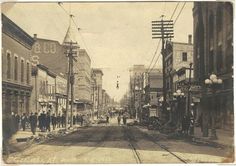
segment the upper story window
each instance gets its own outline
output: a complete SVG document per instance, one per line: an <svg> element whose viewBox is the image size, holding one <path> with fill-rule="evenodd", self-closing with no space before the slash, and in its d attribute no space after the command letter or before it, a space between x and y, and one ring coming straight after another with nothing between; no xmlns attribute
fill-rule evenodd
<svg viewBox="0 0 236 166"><path fill-rule="evenodd" d="M14 80L16 80L17 82L18 76L18 58L19 57L15 56L14 63Z"/></svg>
<svg viewBox="0 0 236 166"><path fill-rule="evenodd" d="M24 82L24 60L22 58L21 63L21 82Z"/></svg>
<svg viewBox="0 0 236 166"><path fill-rule="evenodd" d="M11 77L11 57L10 53L7 53L7 79L10 79Z"/></svg>
<svg viewBox="0 0 236 166"><path fill-rule="evenodd" d="M27 84L31 83L30 82L30 65L28 61L27 64L27 77L26 75L27 79L25 80L27 80Z"/></svg>
<svg viewBox="0 0 236 166"><path fill-rule="evenodd" d="M183 52L182 55L182 61L187 61L187 52Z"/></svg>

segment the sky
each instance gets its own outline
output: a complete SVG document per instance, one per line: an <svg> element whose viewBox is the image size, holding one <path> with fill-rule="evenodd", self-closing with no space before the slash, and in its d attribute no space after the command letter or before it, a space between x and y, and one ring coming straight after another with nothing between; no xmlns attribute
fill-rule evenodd
<svg viewBox="0 0 236 166"><path fill-rule="evenodd" d="M111 97L118 101L128 91L130 74L129 69L135 64L143 64L147 67L149 66L153 56L157 47L158 39L152 39L151 25L151 21L156 20L161 20L160 15L165 15L164 19L169 20L178 2L110 2L70 3L64 3L60 5L53 3L6 3L2 4L2 12L30 35L37 34L39 38L43 38L56 40L62 43L69 25L69 17L67 13L71 12L75 16L73 17L75 24L81 29L76 34L76 38L81 48L86 49L91 59L91 67L101 68L104 74L103 79L103 87ZM193 2L187 2L174 26L174 37L173 41L183 42L187 42L189 34L193 34L193 18L192 14ZM184 2L180 2L173 18L175 20ZM160 57L155 67L160 68L162 62ZM155 59L159 55L161 46L159 47ZM116 89L116 82L119 81L119 89Z"/></svg>

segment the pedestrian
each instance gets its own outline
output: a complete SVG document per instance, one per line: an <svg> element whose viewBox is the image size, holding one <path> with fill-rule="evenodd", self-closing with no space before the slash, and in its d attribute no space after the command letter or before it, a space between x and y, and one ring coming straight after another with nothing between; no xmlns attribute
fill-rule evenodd
<svg viewBox="0 0 236 166"><path fill-rule="evenodd" d="M106 122L108 125L109 121L109 116L107 114L106 118Z"/></svg>
<svg viewBox="0 0 236 166"><path fill-rule="evenodd" d="M42 131L44 132L46 129L46 115L45 111L43 111L41 119L42 121Z"/></svg>
<svg viewBox="0 0 236 166"><path fill-rule="evenodd" d="M73 125L77 124L76 123L76 117L77 116L73 115Z"/></svg>
<svg viewBox="0 0 236 166"><path fill-rule="evenodd" d="M31 131L33 134L34 135L35 135L37 124L37 113L33 114L32 112L29 119L30 123Z"/></svg>
<svg viewBox="0 0 236 166"><path fill-rule="evenodd" d="M83 123L84 119L82 114L80 117L81 126L83 126Z"/></svg>
<svg viewBox="0 0 236 166"><path fill-rule="evenodd" d="M23 130L24 132L26 127L27 118L25 114L24 112L21 118L21 123Z"/></svg>
<svg viewBox="0 0 236 166"><path fill-rule="evenodd" d="M77 112L76 119L76 124L80 123L79 122L79 118L80 118L78 113Z"/></svg>
<svg viewBox="0 0 236 166"><path fill-rule="evenodd" d="M65 127L66 123L66 118L64 112L61 117L62 127Z"/></svg>
<svg viewBox="0 0 236 166"><path fill-rule="evenodd" d="M126 125L126 118L127 117L123 116L123 124Z"/></svg>
<svg viewBox="0 0 236 166"><path fill-rule="evenodd" d="M120 125L121 118L119 114L117 118L118 122L119 127Z"/></svg>
<svg viewBox="0 0 236 166"><path fill-rule="evenodd" d="M17 132L19 129L20 117L16 112L15 117L15 126Z"/></svg>
<svg viewBox="0 0 236 166"><path fill-rule="evenodd" d="M61 126L61 117L60 112L57 116L57 128L60 128Z"/></svg>
<svg viewBox="0 0 236 166"><path fill-rule="evenodd" d="M53 130L55 130L55 129L57 122L57 118L55 114L53 114L51 119L52 121Z"/></svg>
<svg viewBox="0 0 236 166"><path fill-rule="evenodd" d="M45 124L46 126L46 131L47 131L51 132L50 131L51 117L49 112L47 112L46 119L45 123L46 122Z"/></svg>

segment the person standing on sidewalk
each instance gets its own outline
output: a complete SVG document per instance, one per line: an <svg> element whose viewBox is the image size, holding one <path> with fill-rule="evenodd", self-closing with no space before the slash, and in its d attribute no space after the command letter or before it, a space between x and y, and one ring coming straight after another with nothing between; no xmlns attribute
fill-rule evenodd
<svg viewBox="0 0 236 166"><path fill-rule="evenodd" d="M41 121L42 119L42 131L45 131L46 129L46 116L45 111L43 111L42 115L41 119L42 117Z"/></svg>
<svg viewBox="0 0 236 166"><path fill-rule="evenodd" d="M37 124L37 113L34 114L34 116L32 112L30 116L30 121L31 131L33 134L34 135L35 135Z"/></svg>
<svg viewBox="0 0 236 166"><path fill-rule="evenodd" d="M57 116L57 128L60 128L61 126L61 119L60 112Z"/></svg>
<svg viewBox="0 0 236 166"><path fill-rule="evenodd" d="M50 129L51 117L49 112L47 112L46 119L46 131L49 131L50 133Z"/></svg>
<svg viewBox="0 0 236 166"><path fill-rule="evenodd" d="M53 114L51 119L52 121L53 130L55 130L55 129L57 122L57 116L56 118L55 114Z"/></svg>

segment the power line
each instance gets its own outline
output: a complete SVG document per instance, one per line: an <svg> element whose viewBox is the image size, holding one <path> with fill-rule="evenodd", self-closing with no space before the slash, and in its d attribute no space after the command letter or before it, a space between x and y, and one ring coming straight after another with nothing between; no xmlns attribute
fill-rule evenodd
<svg viewBox="0 0 236 166"><path fill-rule="evenodd" d="M171 16L170 21L172 19L178 7L180 2L178 2Z"/></svg>
<svg viewBox="0 0 236 166"><path fill-rule="evenodd" d="M175 20L174 25L176 23L180 15L181 14L186 3L185 1L178 15Z"/></svg>
<svg viewBox="0 0 236 166"><path fill-rule="evenodd" d="M155 57L160 44L160 40L161 42L160 38L159 41L154 54L150 63L149 67L148 68L148 73L150 69L150 68Z"/></svg>
<svg viewBox="0 0 236 166"><path fill-rule="evenodd" d="M85 47L88 52L89 55L91 52L89 48L88 50L88 47L81 32L79 31L80 29L76 22L75 23L74 17L76 17L68 12L67 11L62 5L62 2L58 2L58 4L63 10L67 15L69 15L73 23L77 29L81 38L82 42L83 42Z"/></svg>
<svg viewBox="0 0 236 166"><path fill-rule="evenodd" d="M153 66L150 71L150 68L152 63L154 59L156 54L161 40L160 39L156 50L150 64L148 68L148 73L150 73L154 68L161 54L162 53L160 53ZM179 1L176 5L174 10L169 20L173 20L172 19L178 7L180 2Z"/></svg>

